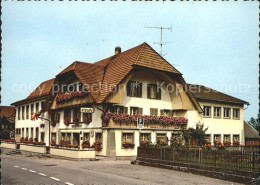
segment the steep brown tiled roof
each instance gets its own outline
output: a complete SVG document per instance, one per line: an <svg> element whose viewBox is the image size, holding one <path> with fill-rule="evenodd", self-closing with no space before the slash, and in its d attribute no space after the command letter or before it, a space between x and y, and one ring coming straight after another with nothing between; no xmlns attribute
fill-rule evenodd
<svg viewBox="0 0 260 185"><path fill-rule="evenodd" d="M83 84L87 84L89 87L94 84L103 84L101 91L99 90L99 86L95 85L92 91L87 88L94 99L98 102L102 102L108 96L109 92L104 85L104 83L107 87L112 86L119 84L135 66L140 66L169 72L177 74L182 74L178 71L147 44L148 43L144 43L140 45L125 51L121 53L91 64L77 61L73 63L66 68L57 75L59 76L72 70Z"/></svg>
<svg viewBox="0 0 260 185"><path fill-rule="evenodd" d="M46 96L48 95L52 87L53 83L55 79L54 78L49 80L48 80L41 83L28 97L22 100L12 103L12 105L18 104L21 103L37 98L41 97Z"/></svg>
<svg viewBox="0 0 260 185"><path fill-rule="evenodd" d="M0 106L0 116L2 119L5 115L5 117L10 117L14 115L15 111L15 107L9 106Z"/></svg>
<svg viewBox="0 0 260 185"><path fill-rule="evenodd" d="M142 51L135 64L140 66L147 67L159 70L171 72L179 74L182 74L177 70L169 63L160 55L151 47L146 43L144 43L143 46Z"/></svg>
<svg viewBox="0 0 260 185"><path fill-rule="evenodd" d="M201 100L208 100L224 102L239 104L245 104L249 105L249 103L245 101L231 96L224 93L219 92L210 88L203 86L204 85L187 84L190 91L194 96L196 99Z"/></svg>
<svg viewBox="0 0 260 185"><path fill-rule="evenodd" d="M245 121L244 122L244 134L245 138L252 139L258 139L256 138L260 139L260 137L258 131L250 125Z"/></svg>

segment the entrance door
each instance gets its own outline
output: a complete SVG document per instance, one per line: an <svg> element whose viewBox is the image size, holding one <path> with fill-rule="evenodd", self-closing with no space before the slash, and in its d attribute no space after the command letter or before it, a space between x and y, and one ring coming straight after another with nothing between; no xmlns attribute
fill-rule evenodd
<svg viewBox="0 0 260 185"><path fill-rule="evenodd" d="M80 138L79 133L73 133L73 145L80 145Z"/></svg>

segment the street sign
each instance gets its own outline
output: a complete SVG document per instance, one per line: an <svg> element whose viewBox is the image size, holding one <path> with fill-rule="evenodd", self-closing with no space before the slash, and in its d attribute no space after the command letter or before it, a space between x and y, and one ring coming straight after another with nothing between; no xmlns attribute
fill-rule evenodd
<svg viewBox="0 0 260 185"><path fill-rule="evenodd" d="M90 108L82 107L81 110L82 113L94 113L94 109L92 108Z"/></svg>
<svg viewBox="0 0 260 185"><path fill-rule="evenodd" d="M144 118L137 118L137 128L142 129L144 128Z"/></svg>

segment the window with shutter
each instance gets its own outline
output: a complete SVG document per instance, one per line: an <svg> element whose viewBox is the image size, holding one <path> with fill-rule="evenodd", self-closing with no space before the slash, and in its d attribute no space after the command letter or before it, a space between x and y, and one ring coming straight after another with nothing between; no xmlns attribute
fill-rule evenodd
<svg viewBox="0 0 260 185"><path fill-rule="evenodd" d="M167 109L162 109L164 110L160 110L160 115L165 116L171 116L171 111Z"/></svg>
<svg viewBox="0 0 260 185"><path fill-rule="evenodd" d="M77 108L73 109L73 121L75 122L79 122L81 119L81 115L80 108Z"/></svg>
<svg viewBox="0 0 260 185"><path fill-rule="evenodd" d="M54 120L55 118L55 123L59 123L60 121L60 114L58 113L53 114L55 115L55 117Z"/></svg>
<svg viewBox="0 0 260 185"><path fill-rule="evenodd" d="M156 108L150 108L150 115L158 115L158 109Z"/></svg>
<svg viewBox="0 0 260 185"><path fill-rule="evenodd" d="M138 114L138 107L130 107L130 115L134 115Z"/></svg>
<svg viewBox="0 0 260 185"><path fill-rule="evenodd" d="M161 99L161 87L159 86L156 85L158 84L148 84L147 87L147 98L150 99Z"/></svg>
<svg viewBox="0 0 260 185"><path fill-rule="evenodd" d="M143 115L143 108L138 108L138 114Z"/></svg>
<svg viewBox="0 0 260 185"><path fill-rule="evenodd" d="M92 113L83 113L83 122L89 124L91 121L92 123Z"/></svg>
<svg viewBox="0 0 260 185"><path fill-rule="evenodd" d="M128 107L124 107L124 113L127 114L128 114Z"/></svg>
<svg viewBox="0 0 260 185"><path fill-rule="evenodd" d="M71 109L65 109L64 112L64 121L67 120L65 121L71 122Z"/></svg>
<svg viewBox="0 0 260 185"><path fill-rule="evenodd" d="M140 140L139 138L140 143L148 141L150 141L151 137L151 134L149 133L140 133Z"/></svg>
<svg viewBox="0 0 260 185"><path fill-rule="evenodd" d="M147 98L150 99L151 97L151 88L149 83L147 86Z"/></svg>
<svg viewBox="0 0 260 185"><path fill-rule="evenodd" d="M127 96L134 97L142 97L142 83L134 81L129 81L127 85Z"/></svg>

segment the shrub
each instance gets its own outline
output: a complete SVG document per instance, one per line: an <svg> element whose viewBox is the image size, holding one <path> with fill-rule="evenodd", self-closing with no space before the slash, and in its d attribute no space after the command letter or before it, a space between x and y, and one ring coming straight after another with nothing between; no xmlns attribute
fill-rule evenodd
<svg viewBox="0 0 260 185"><path fill-rule="evenodd" d="M91 147L92 148L94 148L96 152L97 151L101 151L102 149L102 143L100 141L96 141L96 143L95 141Z"/></svg>
<svg viewBox="0 0 260 185"><path fill-rule="evenodd" d="M90 148L90 142L88 141L83 141L82 146L82 148Z"/></svg>

